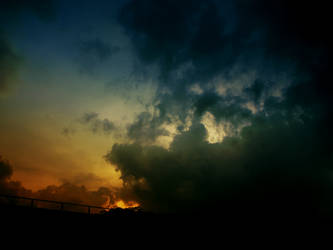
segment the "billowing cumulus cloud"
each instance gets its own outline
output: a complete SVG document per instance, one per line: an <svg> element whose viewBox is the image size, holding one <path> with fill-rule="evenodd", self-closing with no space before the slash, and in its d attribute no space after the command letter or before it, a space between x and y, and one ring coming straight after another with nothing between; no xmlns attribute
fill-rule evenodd
<svg viewBox="0 0 333 250"><path fill-rule="evenodd" d="M253 119L252 125L243 128L239 136L225 137L222 142L212 144L207 141L207 132L202 124L192 125L191 129L175 137L169 149L157 146L143 146L139 144L116 144L105 158L118 167L126 188L130 189L143 207L157 211L190 211L194 209L216 208L244 210L245 206L248 212L254 207L262 209L258 212L275 211L295 213L321 212L326 209L331 209L332 200L330 196L332 189L332 153L325 153L327 149L314 130L315 124L307 117L287 117L279 112L275 112L269 119L262 114Z"/></svg>
<svg viewBox="0 0 333 250"><path fill-rule="evenodd" d="M148 209L159 211L183 211L210 207L242 212L259 211L277 211L295 214L324 213L332 209L332 154L333 150L332 117L332 89L330 69L331 55L327 5L322 1L309 3L284 1L270 2L258 0L252 1L160 1L143 0L127 2L119 16L119 20L132 42L134 52L143 67L157 66L159 90L152 105L154 110L151 116L143 112L128 129L129 135L142 135L143 139L127 144L116 144L106 156L107 160L118 167L125 185L137 198L138 202ZM143 141L151 141L163 134L161 129L171 121L182 123L169 148L147 145ZM217 124L225 128L225 136L221 142L209 143L208 132L202 120L207 113L213 116Z"/></svg>

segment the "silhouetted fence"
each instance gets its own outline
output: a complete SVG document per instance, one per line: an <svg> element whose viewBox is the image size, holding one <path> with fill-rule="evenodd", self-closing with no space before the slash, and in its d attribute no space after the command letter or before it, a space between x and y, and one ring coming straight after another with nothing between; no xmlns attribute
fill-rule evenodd
<svg viewBox="0 0 333 250"><path fill-rule="evenodd" d="M28 206L32 208L41 208L57 210L63 211L84 213L93 214L99 213L103 211L107 211L107 209L103 207L87 205L67 202L54 201L50 200L46 200L33 198L21 197L20 196L4 195L0 194L0 204L8 205L21 206Z"/></svg>

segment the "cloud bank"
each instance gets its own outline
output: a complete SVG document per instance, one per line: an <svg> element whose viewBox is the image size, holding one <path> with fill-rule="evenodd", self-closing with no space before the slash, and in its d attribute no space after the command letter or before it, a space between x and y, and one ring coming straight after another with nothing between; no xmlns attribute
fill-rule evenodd
<svg viewBox="0 0 333 250"><path fill-rule="evenodd" d="M127 128L133 143L114 145L105 158L120 171L126 189L130 190L143 207L157 211L191 211L208 207L243 213L273 211L295 214L324 214L332 210L332 170L333 150L332 121L331 46L331 39L329 35L329 12L324 1L306 3L299 1L287 1L269 2L260 0L248 1L171 1L142 0L128 2L119 14L119 21L132 43L132 48L142 68L156 67L159 89L152 105L154 112L139 114L136 121ZM210 132L202 123L202 118L208 114L212 115L217 123L223 127L225 134L222 142L210 143L207 139ZM162 128L177 122L177 135L173 138L169 148L153 145L158 137L168 135Z"/></svg>

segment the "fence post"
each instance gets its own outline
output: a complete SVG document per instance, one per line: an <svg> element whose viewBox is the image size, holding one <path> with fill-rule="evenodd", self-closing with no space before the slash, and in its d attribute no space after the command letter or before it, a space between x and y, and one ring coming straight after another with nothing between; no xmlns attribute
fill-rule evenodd
<svg viewBox="0 0 333 250"><path fill-rule="evenodd" d="M35 207L34 206L34 199L31 199L31 208Z"/></svg>
<svg viewBox="0 0 333 250"><path fill-rule="evenodd" d="M88 213L89 215L91 211L90 210L90 206L88 206Z"/></svg>
<svg viewBox="0 0 333 250"><path fill-rule="evenodd" d="M60 208L63 212L64 208L64 204L62 202Z"/></svg>

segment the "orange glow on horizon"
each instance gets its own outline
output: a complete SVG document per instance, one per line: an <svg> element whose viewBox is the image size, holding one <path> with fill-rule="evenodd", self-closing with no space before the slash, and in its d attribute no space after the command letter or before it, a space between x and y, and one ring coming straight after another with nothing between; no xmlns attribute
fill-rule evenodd
<svg viewBox="0 0 333 250"><path fill-rule="evenodd" d="M136 202L132 201L128 202L124 202L123 200L118 200L114 205L110 207L111 209L114 208L120 208L124 209L131 208L139 207L141 205Z"/></svg>
<svg viewBox="0 0 333 250"><path fill-rule="evenodd" d="M116 208L120 208L124 209L131 208L135 208L140 206L140 204L134 201L130 201L126 202L120 199L115 201L116 202L111 202L110 197L108 196L106 196L106 202L101 206L108 210Z"/></svg>

